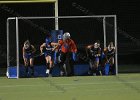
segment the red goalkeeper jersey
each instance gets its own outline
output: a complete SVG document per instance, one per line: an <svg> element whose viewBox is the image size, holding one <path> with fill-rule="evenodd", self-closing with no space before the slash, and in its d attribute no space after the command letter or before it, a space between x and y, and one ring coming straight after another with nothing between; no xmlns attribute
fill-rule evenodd
<svg viewBox="0 0 140 100"><path fill-rule="evenodd" d="M61 44L61 50L63 53L72 52L77 52L77 48L75 43L72 39L68 39L66 41L60 40L62 41L59 41L60 46Z"/></svg>

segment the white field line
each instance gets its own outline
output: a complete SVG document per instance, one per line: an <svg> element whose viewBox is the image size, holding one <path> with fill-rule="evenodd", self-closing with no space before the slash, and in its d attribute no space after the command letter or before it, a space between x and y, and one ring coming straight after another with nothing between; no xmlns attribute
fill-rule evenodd
<svg viewBox="0 0 140 100"><path fill-rule="evenodd" d="M88 83L89 82L81 83L77 83L65 84L53 83L56 84L58 86L73 86L86 85L98 85L111 84L118 84L127 83L132 84L140 82L140 81L135 81L131 82L106 82L102 83L104 82L100 83L98 83L94 82L96 83L92 82ZM25 85L24 84L22 85L15 85L11 84L13 85L0 85L0 88L4 88L17 87L35 87L33 86L37 87L35 86L42 86L40 87L44 86L42 87L47 86L51 85L50 84L42 85L43 84L35 85L27 85L29 84Z"/></svg>
<svg viewBox="0 0 140 100"><path fill-rule="evenodd" d="M84 91L108 91L112 90L116 91L121 89L119 88L120 89L114 88L116 89L106 88L107 89L103 88L104 89L97 89L93 90L95 89L89 90L90 89ZM131 88L123 88L123 90L126 89L124 90L128 89L127 90Z"/></svg>
<svg viewBox="0 0 140 100"><path fill-rule="evenodd" d="M94 90L96 92L100 91L98 92L103 91L109 91L113 90L116 91L121 89L106 89L102 88L104 89L97 89L93 90L95 89L89 90L91 89L85 90L83 91L92 92L92 94ZM54 92L61 93L65 91L61 91L55 90L57 91L53 90L55 91L49 91L47 92L52 92L52 93ZM79 88L77 87L72 87L70 88L66 88L66 90L74 89L75 88ZM131 88L123 88L123 90L127 90Z"/></svg>
<svg viewBox="0 0 140 100"><path fill-rule="evenodd" d="M133 82L106 82L102 83L104 82L100 83L95 83L97 82L93 83L77 83L65 84L59 84L57 85L67 86L80 85L98 85L111 84L116 84L127 83L131 83L129 84L133 83L137 83L140 82L140 81L137 81Z"/></svg>
<svg viewBox="0 0 140 100"><path fill-rule="evenodd" d="M34 86L32 87L37 86L42 86L40 85L3 85L5 86L0 86L0 88L4 88L17 87L25 87L28 86L26 87Z"/></svg>
<svg viewBox="0 0 140 100"><path fill-rule="evenodd" d="M53 90L55 91L47 91L52 93L54 92L61 93L65 91L61 91L55 90L57 91Z"/></svg>

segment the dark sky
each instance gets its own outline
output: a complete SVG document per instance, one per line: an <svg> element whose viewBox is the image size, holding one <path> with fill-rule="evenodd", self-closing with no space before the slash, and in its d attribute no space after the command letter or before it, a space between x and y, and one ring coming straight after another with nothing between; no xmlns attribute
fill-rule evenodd
<svg viewBox="0 0 140 100"><path fill-rule="evenodd" d="M60 6L59 4L60 9L63 8L66 10L59 10L59 14L63 16L68 15L68 16L71 15L109 15L113 14L117 15L118 36L118 52L119 63L122 64L139 64L139 60L138 56L140 56L140 27L139 29L140 21L140 16L139 11L140 13L139 7L140 9L140 4L138 0L60 0Z"/></svg>
<svg viewBox="0 0 140 100"><path fill-rule="evenodd" d="M73 15L76 15L76 12L78 16L80 12L81 16L82 14L85 15L86 15L86 13L84 14L84 10L83 12L83 14L81 10L77 10L79 5L79 9L81 8L86 9L90 12L88 14L87 12L87 15L91 13L93 15L111 14L116 14L118 18L118 24L121 28L125 30L125 29L131 32L138 33L140 31L139 28L133 29L134 26L138 26L140 22L139 16L140 18L139 11L140 11L139 8L140 5L138 1L136 0L129 0L123 1L125 0L119 1L112 1L110 0L110 2L99 0L93 1L95 0L67 0L67 2L70 1L70 3L64 6L68 6L72 5L74 6L71 6L71 9L67 7L67 11L65 10L59 10L60 14L64 14L65 16L65 14L69 15L70 14L69 12L73 11ZM92 1L94 3L92 3L88 1ZM63 7L65 3L63 1ZM75 3L75 7L74 5ZM74 9L75 8L77 9Z"/></svg>
<svg viewBox="0 0 140 100"><path fill-rule="evenodd" d="M139 40L140 38L140 34L139 36L140 28L138 28L140 23L140 16L139 12L140 12L139 8L140 4L139 1L135 0L124 0L118 1L106 0L108 1L98 0L61 0L59 1L64 1L58 6L64 8L65 6L65 10L59 10L60 15L94 15L113 14L117 15L118 22L118 26L123 30L127 32L133 36L136 36ZM91 1L93 2L91 3L90 1Z"/></svg>
<svg viewBox="0 0 140 100"><path fill-rule="evenodd" d="M120 60L121 63L139 63L137 60L137 62L133 60L133 57L137 56L135 55L140 55L140 27L139 29L140 21L140 13L139 15L140 9L139 11L140 4L138 0L124 0L120 1L116 0L115 1L111 0L85 0L59 0L59 16L74 16L79 15L77 16L84 15L113 15L113 14L117 15L117 23L119 31L118 34L118 42L119 58L121 59L128 58L124 61L122 61ZM6 19L9 17L15 16L19 14L21 16L52 16L55 14L51 11L54 9L54 6L51 4L42 3L38 4L39 3L35 3L33 4L6 4L0 5L0 42L1 46L0 47L1 51L0 53L1 55L0 60L0 64L5 64L6 62L6 58L3 54L3 52L6 52ZM14 11L14 13L10 13L8 10L10 9L12 11Z"/></svg>

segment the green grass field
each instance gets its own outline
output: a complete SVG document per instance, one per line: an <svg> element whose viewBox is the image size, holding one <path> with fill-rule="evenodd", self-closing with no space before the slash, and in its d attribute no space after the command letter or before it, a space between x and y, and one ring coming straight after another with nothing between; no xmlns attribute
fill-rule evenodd
<svg viewBox="0 0 140 100"><path fill-rule="evenodd" d="M121 74L117 76L84 76L64 77L59 77L39 78L29 78L13 79L9 79L1 77L0 80L0 100L112 100L140 100L140 74Z"/></svg>

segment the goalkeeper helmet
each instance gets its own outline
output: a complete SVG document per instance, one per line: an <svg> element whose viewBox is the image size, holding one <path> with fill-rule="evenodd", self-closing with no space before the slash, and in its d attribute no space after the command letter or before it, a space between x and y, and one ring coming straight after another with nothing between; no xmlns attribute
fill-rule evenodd
<svg viewBox="0 0 140 100"><path fill-rule="evenodd" d="M70 33L69 32L65 32L63 35L63 40L69 39L70 37Z"/></svg>

